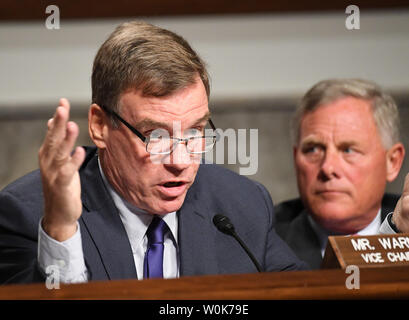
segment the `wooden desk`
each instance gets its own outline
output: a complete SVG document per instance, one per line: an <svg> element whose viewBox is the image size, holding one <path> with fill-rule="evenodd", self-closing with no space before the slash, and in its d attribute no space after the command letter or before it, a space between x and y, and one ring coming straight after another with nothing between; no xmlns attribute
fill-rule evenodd
<svg viewBox="0 0 409 320"><path fill-rule="evenodd" d="M97 281L83 284L61 285L60 289L48 290L44 284L16 285L10 285L0 286L0 299L135 299L158 300L219 300L286 299L386 299L409 298L409 267L394 267L392 268L369 268L360 270L360 289L347 289L345 283L348 276L344 270L324 270L233 275L226 275L191 277L183 277L179 279L155 279L143 280Z"/></svg>

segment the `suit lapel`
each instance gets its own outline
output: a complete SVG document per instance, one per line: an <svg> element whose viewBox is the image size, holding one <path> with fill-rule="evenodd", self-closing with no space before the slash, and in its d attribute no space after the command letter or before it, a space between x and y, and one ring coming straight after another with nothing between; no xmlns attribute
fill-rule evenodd
<svg viewBox="0 0 409 320"><path fill-rule="evenodd" d="M124 227L114 203L105 187L99 171L97 158L94 153L86 166L81 172L82 198L84 209L81 217L82 223L88 233L83 236L83 246L85 259L93 280L106 278L113 279L136 278L136 271L131 247Z"/></svg>
<svg viewBox="0 0 409 320"><path fill-rule="evenodd" d="M193 275L218 274L218 269L214 239L213 235L216 230L213 226L210 216L210 211L204 198L197 195L197 188L198 176L195 183L188 192L182 208L178 211L179 225L178 237L180 260L180 272L181 276Z"/></svg>
<svg viewBox="0 0 409 320"><path fill-rule="evenodd" d="M321 252L321 248L317 236L311 226L308 220L308 215L304 210L299 216L292 221L288 229L290 230L286 239L291 248L293 248L299 258L304 261L308 263L312 268L316 269L320 268L321 263L322 259Z"/></svg>

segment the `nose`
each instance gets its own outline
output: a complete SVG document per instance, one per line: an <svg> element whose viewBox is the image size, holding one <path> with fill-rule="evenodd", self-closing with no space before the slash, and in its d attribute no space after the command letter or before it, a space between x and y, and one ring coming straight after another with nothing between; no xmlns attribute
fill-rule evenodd
<svg viewBox="0 0 409 320"><path fill-rule="evenodd" d="M171 160L164 165L171 170L182 171L190 166L194 161L194 160L191 155L187 152L187 148L186 141L179 141L174 147L170 155L169 156L169 160Z"/></svg>
<svg viewBox="0 0 409 320"><path fill-rule="evenodd" d="M333 178L339 178L340 176L341 165L340 161L340 157L336 151L334 150L327 149L324 157L321 164L320 171L320 178L325 181L325 180L329 180Z"/></svg>

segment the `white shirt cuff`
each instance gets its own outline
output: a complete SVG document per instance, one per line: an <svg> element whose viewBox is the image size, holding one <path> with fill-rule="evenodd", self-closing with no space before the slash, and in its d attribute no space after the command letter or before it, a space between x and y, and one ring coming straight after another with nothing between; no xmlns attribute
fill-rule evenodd
<svg viewBox="0 0 409 320"><path fill-rule="evenodd" d="M379 232L381 234L396 234L396 233L390 225L388 220L388 216L393 214L393 212L392 212L387 215L387 216L384 220L380 227Z"/></svg>
<svg viewBox="0 0 409 320"><path fill-rule="evenodd" d="M40 219L38 237L38 261L40 269L46 274L53 273L54 277L57 269L61 283L68 283L87 282L88 278L88 273L85 264L82 247L82 243L79 223L77 221L77 231L72 237L62 242L57 241L46 234L41 225L42 221Z"/></svg>

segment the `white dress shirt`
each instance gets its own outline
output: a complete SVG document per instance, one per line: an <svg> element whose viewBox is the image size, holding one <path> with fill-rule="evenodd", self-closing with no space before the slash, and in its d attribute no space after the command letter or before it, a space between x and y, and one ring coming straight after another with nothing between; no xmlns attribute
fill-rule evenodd
<svg viewBox="0 0 409 320"><path fill-rule="evenodd" d="M330 233L328 230L326 230L318 224L315 221L309 214L308 219L312 228L316 234L319 240L321 251L322 258L324 256L326 247L327 246L328 236L335 235L337 234ZM370 224L363 229L359 231L356 235L362 235L360 236L369 235L375 235L380 233L381 225L381 210L380 208L377 214Z"/></svg>
<svg viewBox="0 0 409 320"><path fill-rule="evenodd" d="M100 166L100 171L105 184L118 210L128 236L132 250L137 273L138 279L143 279L144 258L148 242L146 232L154 216L134 206L120 197L108 182ZM178 244L177 246L178 223L176 212L171 212L162 217L169 227L170 232L165 233L164 244L163 274L164 278L174 278L179 277Z"/></svg>
<svg viewBox="0 0 409 320"><path fill-rule="evenodd" d="M77 231L70 239L60 242L48 236L43 229L40 222L39 226L38 247L38 262L41 270L47 275L49 266L57 266L58 268L61 282L66 283L84 282L88 281L88 274L84 260L82 245L80 225L77 222ZM108 182L102 170L101 166L99 166L100 171L105 185L113 200L118 210L128 236L132 250L136 270L138 279L143 279L144 258L147 247L147 243L146 230L154 216L132 205L120 197ZM176 212L172 212L163 216L163 220L167 223L170 231L165 234L164 249L164 261L163 272L164 278L174 278L179 277L179 259L177 239L178 229L178 220Z"/></svg>
<svg viewBox="0 0 409 320"><path fill-rule="evenodd" d="M380 228L379 233L382 234L396 234L395 230L392 228L389 222L388 217L394 213L392 212L390 212L386 217L383 222Z"/></svg>

